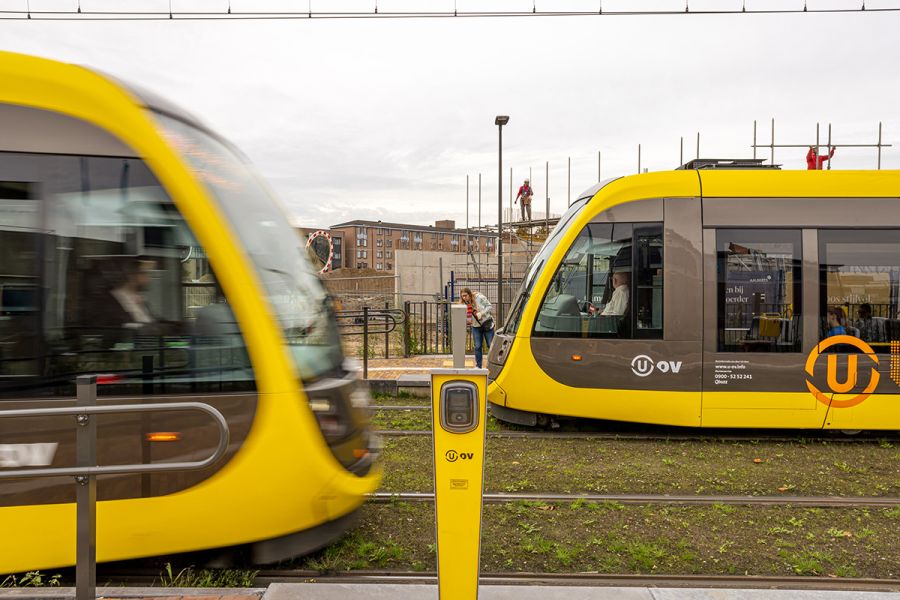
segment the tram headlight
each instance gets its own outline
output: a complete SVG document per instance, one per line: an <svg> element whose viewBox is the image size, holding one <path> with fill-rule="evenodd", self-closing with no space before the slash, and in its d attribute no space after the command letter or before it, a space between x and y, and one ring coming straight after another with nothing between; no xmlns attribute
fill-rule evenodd
<svg viewBox="0 0 900 600"><path fill-rule="evenodd" d="M320 428L327 441L332 442L339 440L345 437L349 430L349 421L343 414L339 405L329 398L310 398L309 404L318 422Z"/></svg>

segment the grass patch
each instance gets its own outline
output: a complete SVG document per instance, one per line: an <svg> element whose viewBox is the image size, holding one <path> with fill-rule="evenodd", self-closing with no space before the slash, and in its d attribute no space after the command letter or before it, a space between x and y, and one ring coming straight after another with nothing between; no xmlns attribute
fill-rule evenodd
<svg viewBox="0 0 900 600"><path fill-rule="evenodd" d="M547 503L513 503L484 505L481 571L485 573L510 572L582 572L656 574L750 575L897 578L900 574L900 547L896 543L896 520L883 510L869 511L861 509L800 509L793 507L733 507L735 511L723 511L715 506L661 507L631 505L611 510L588 512L586 504L564 503L549 509ZM365 505L357 528L334 545L310 557L296 561L294 566L328 572L375 568L420 571L435 571L434 506L425 502L396 505ZM865 528L869 533L864 537L858 534Z"/></svg>
<svg viewBox="0 0 900 600"><path fill-rule="evenodd" d="M22 574L11 574L5 577L0 583L0 588L27 587L57 587L60 585L61 575L57 574L50 576L46 576L40 571L30 571Z"/></svg>
<svg viewBox="0 0 900 600"><path fill-rule="evenodd" d="M372 413L371 418L371 424L375 429L384 430L402 430L406 431L415 430L431 430L431 417L430 406L422 409L386 410L377 410Z"/></svg>
<svg viewBox="0 0 900 600"><path fill-rule="evenodd" d="M602 444L592 440L487 438L484 490L491 492L513 492L690 494L777 495L900 496L900 466L894 457L895 449L882 448L880 444L845 444L765 442L614 440L605 440ZM432 490L432 440L427 436L387 437L384 452L385 475L382 492L428 491ZM667 465L662 458L671 458L675 462Z"/></svg>
<svg viewBox="0 0 900 600"><path fill-rule="evenodd" d="M195 570L193 566L187 567L175 572L170 563L166 563L165 568L159 575L160 585L164 587L182 587L186 588L203 587L223 588L252 587L254 579L259 571L247 569L205 569Z"/></svg>

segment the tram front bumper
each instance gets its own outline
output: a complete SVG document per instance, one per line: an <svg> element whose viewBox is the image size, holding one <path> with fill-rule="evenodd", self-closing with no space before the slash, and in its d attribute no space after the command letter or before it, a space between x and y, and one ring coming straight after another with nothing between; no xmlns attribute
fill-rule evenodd
<svg viewBox="0 0 900 600"><path fill-rule="evenodd" d="M506 393L496 381L489 380L487 395L489 403L505 406L506 404Z"/></svg>

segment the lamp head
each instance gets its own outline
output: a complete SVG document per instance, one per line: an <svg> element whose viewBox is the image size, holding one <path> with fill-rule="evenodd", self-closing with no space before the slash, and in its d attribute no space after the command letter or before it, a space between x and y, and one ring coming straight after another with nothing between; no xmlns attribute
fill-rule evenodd
<svg viewBox="0 0 900 600"><path fill-rule="evenodd" d="M502 126L507 124L509 120L509 116L497 116L495 120L495 125Z"/></svg>

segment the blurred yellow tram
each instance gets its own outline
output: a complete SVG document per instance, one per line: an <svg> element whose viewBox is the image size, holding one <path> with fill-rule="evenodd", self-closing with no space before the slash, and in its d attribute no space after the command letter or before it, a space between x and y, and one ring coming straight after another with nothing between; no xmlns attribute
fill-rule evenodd
<svg viewBox="0 0 900 600"><path fill-rule="evenodd" d="M73 401L76 374L98 374L99 403L134 403L197 400L216 406L226 417L232 434L226 458L204 472L102 477L98 480L97 555L103 561L225 547L241 547L254 562L270 562L318 549L344 532L362 501L379 483L378 451L366 419L367 392L342 354L331 305L286 217L249 165L232 146L185 112L151 94L85 68L0 51L0 311L0 409L70 405ZM75 559L75 491L71 478L6 480L0 484L0 573L72 565ZM188 413L155 413L151 416L105 416L99 420L99 465L197 459L210 454L218 439L213 423ZM0 420L0 469L74 465L74 431L70 420L59 419Z"/></svg>
<svg viewBox="0 0 900 600"><path fill-rule="evenodd" d="M573 203L535 257L491 349L488 362L492 413L502 420L537 426L557 415L696 427L900 429L900 171L783 171L758 164L711 160L691 163L678 170L625 177L601 183Z"/></svg>

